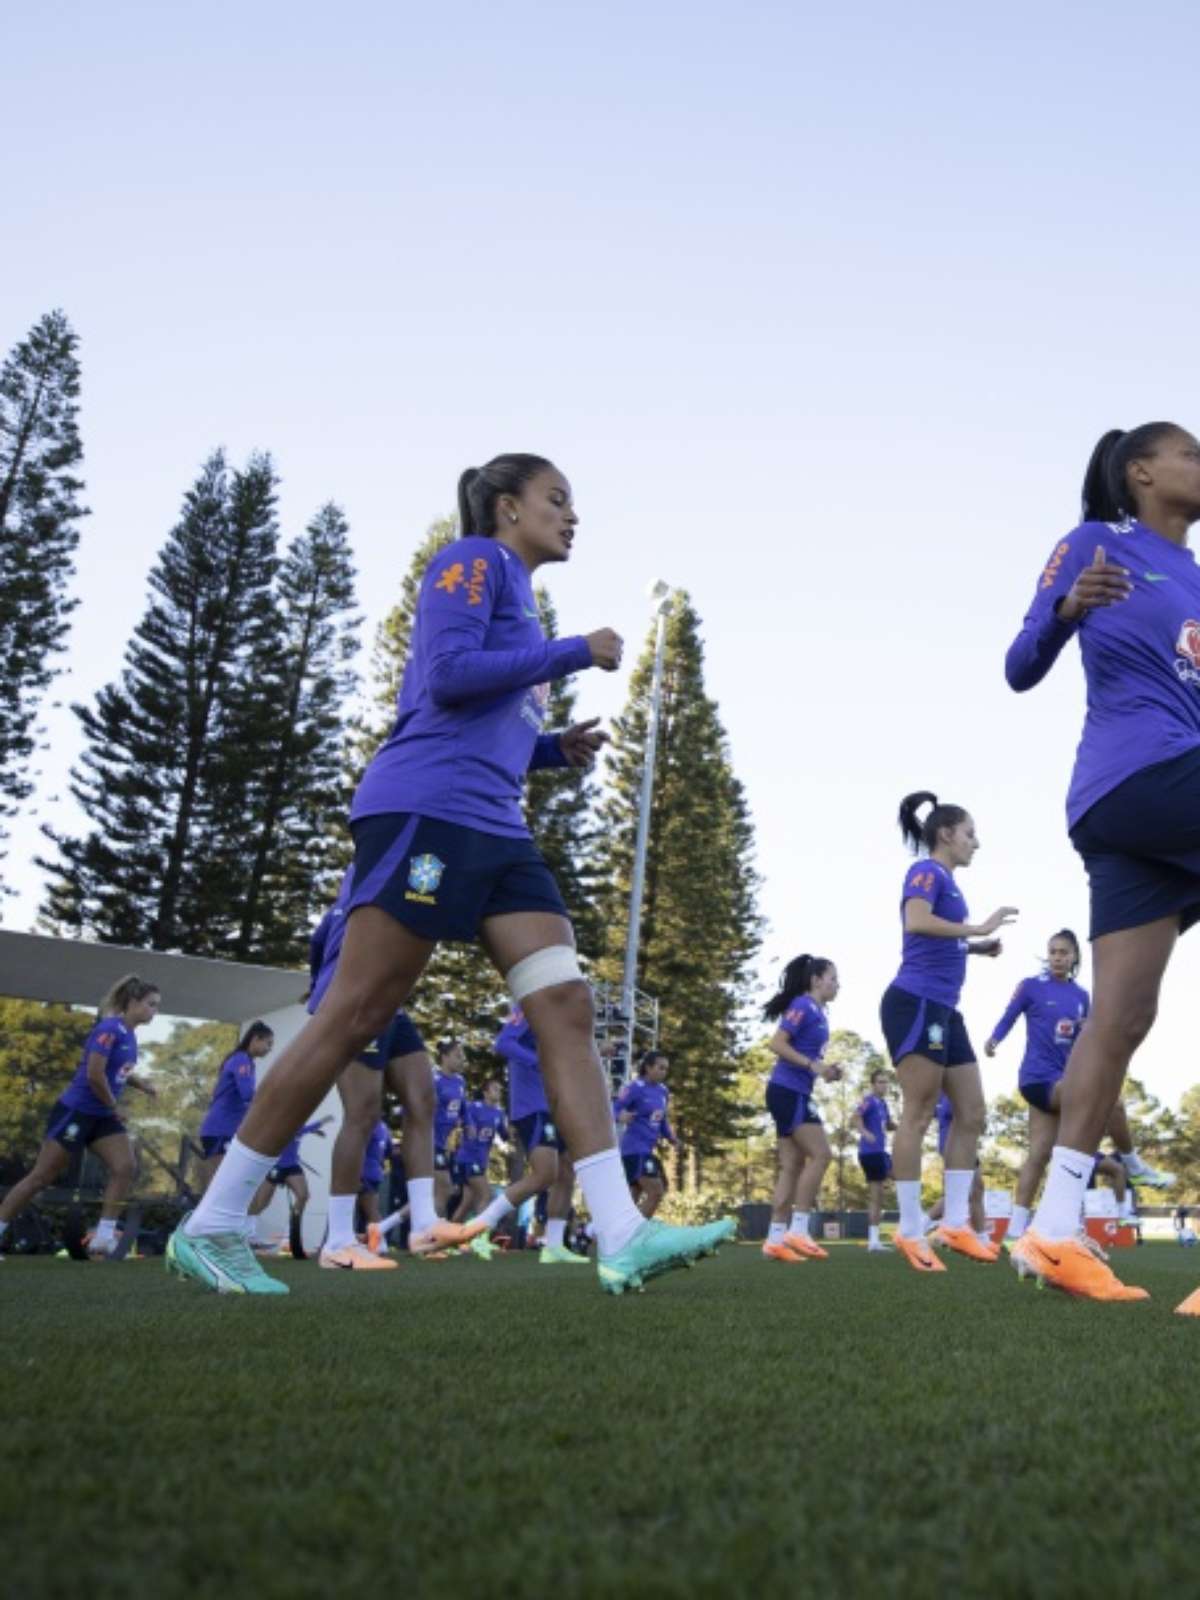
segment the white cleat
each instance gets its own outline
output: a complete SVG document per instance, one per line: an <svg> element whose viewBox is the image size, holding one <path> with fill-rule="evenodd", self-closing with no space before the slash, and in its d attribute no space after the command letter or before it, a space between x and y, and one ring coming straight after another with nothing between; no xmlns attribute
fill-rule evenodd
<svg viewBox="0 0 1200 1600"><path fill-rule="evenodd" d="M876 1243L869 1243L867 1247L868 1253L894 1253L892 1246L882 1242Z"/></svg>
<svg viewBox="0 0 1200 1600"><path fill-rule="evenodd" d="M1175 1175L1160 1171L1144 1164L1141 1169L1135 1173L1126 1168L1128 1180L1135 1188L1144 1187L1159 1190L1169 1189L1175 1185L1176 1181Z"/></svg>

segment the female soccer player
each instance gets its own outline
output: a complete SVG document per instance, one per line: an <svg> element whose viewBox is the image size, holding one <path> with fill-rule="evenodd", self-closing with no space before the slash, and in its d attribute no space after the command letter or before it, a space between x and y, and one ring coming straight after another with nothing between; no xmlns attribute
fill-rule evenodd
<svg viewBox="0 0 1200 1600"><path fill-rule="evenodd" d="M887 1133L896 1129L886 1097L887 1074L881 1069L873 1073L870 1082L870 1092L854 1111L853 1124L859 1136L858 1161L867 1183L868 1195L868 1251L873 1252L888 1252L891 1247L881 1242L880 1235L884 1185L891 1177L892 1162L887 1146Z"/></svg>
<svg viewBox="0 0 1200 1600"><path fill-rule="evenodd" d="M991 1263L998 1253L980 1243L969 1223L970 1195L975 1176L978 1141L985 1123L985 1104L979 1070L964 1021L958 1009L969 954L996 956L1002 947L992 935L1016 917L1015 907L1002 906L980 925L969 925L967 906L954 878L957 870L970 865L979 847L974 820L963 807L939 802L931 792L907 795L898 810L901 833L914 854L925 851L905 875L901 901L903 935L901 968L881 1001L881 1023L901 1086L902 1109L892 1152L900 1216L895 1243L912 1267L928 1272L945 1270L923 1238L920 1186L922 1145L940 1093L948 1094L955 1114L946 1150L944 1218L938 1240L974 1259Z"/></svg>
<svg viewBox="0 0 1200 1600"><path fill-rule="evenodd" d="M300 1146L304 1137L311 1135L324 1138L324 1125L333 1119L327 1116L302 1127L284 1149L262 1183L249 1209L251 1219L262 1213L270 1203L279 1185L285 1186L289 1193L291 1226L289 1232L294 1232L301 1222L310 1197L310 1192L300 1154Z"/></svg>
<svg viewBox="0 0 1200 1600"><path fill-rule="evenodd" d="M88 1246L91 1254L107 1256L117 1247L116 1223L135 1173L134 1149L117 1111L121 1095L128 1086L154 1097L157 1091L149 1079L133 1075L137 1057L136 1029L155 1018L160 1004L159 988L131 974L118 981L102 998L97 1021L86 1037L79 1066L66 1090L50 1111L43 1143L32 1170L8 1191L0 1206L0 1247L10 1222L64 1171L75 1152L91 1146L110 1173L102 1198L100 1220Z"/></svg>
<svg viewBox="0 0 1200 1600"><path fill-rule="evenodd" d="M1103 1300L1145 1298L1145 1291L1124 1285L1074 1237L1093 1156L1120 1092L1131 1057L1153 1025L1162 978L1180 934L1200 917L1200 573L1187 543L1189 526L1200 518L1200 442L1174 423L1157 422L1102 437L1084 475L1082 524L1058 543L1038 581L1037 593L1006 659L1007 682L1017 692L1030 689L1043 679L1068 641L1078 633L1089 704L1067 800L1069 834L1089 873L1094 975L1093 1012L1072 1053L1061 1091L1059 1130L1042 1199L1030 1227L1016 1248L1044 1280L1078 1295ZM1178 1307L1187 1314L1200 1314L1199 1291Z"/></svg>
<svg viewBox="0 0 1200 1600"><path fill-rule="evenodd" d="M839 979L833 961L805 954L793 959L784 970L777 991L763 1009L763 1019L778 1024L768 1046L777 1059L766 1089L766 1104L777 1131L778 1173L764 1258L793 1263L804 1258L826 1259L828 1253L809 1236L809 1218L833 1151L812 1100L816 1076L831 1082L841 1078L841 1068L821 1064L830 1033L826 1009L838 993Z"/></svg>
<svg viewBox="0 0 1200 1600"><path fill-rule="evenodd" d="M350 811L355 855L346 933L335 976L320 1007L268 1077L204 1200L171 1239L171 1267L210 1288L234 1292L281 1293L241 1244L240 1229L247 1203L278 1151L355 1056L385 1028L422 974L439 940L480 940L535 1032L555 1121L563 1130L599 1233L598 1272L604 1289L618 1294L713 1249L735 1230L731 1219L702 1229L672 1229L640 1217L623 1178L607 1089L595 1049L593 999L577 963L571 926L557 887L530 836L522 805L522 781L531 766L589 766L605 737L591 721L557 735L541 733L550 683L594 666L613 672L621 662L621 639L612 629L546 641L540 623L531 575L545 564L569 560L578 522L568 481L549 461L532 455L502 455L460 480L460 537L433 558L422 582L394 729L363 776Z"/></svg>
<svg viewBox="0 0 1200 1600"><path fill-rule="evenodd" d="M435 1205L439 1216L445 1215L452 1188L452 1161L450 1146L455 1137L461 1135L464 1108L466 1101L465 1052L461 1042L455 1038L439 1043L434 1084L436 1107L434 1134Z"/></svg>
<svg viewBox="0 0 1200 1600"><path fill-rule="evenodd" d="M656 1152L660 1140L664 1138L674 1147L679 1143L667 1116L670 1092L666 1085L670 1061L664 1052L652 1048L642 1055L638 1077L623 1086L617 1097L616 1108L618 1126L622 1128L621 1151L626 1177L639 1209L645 1217L653 1216L665 1194L665 1179Z"/></svg>
<svg viewBox="0 0 1200 1600"><path fill-rule="evenodd" d="M980 1167L977 1160L969 1193L968 1214L971 1229L981 1244L988 1249L992 1248L990 1235L987 1229L984 1199L984 1186ZM937 1128L937 1152L944 1162L954 1120L954 1107L949 1095L943 1092L939 1097L934 1112ZM927 1216L922 1218L926 1233L945 1216L945 1195L935 1202ZM935 1233L935 1242L939 1242L940 1228Z"/></svg>
<svg viewBox="0 0 1200 1600"><path fill-rule="evenodd" d="M461 1201L452 1219L456 1223L466 1223L472 1215L481 1214L493 1198L488 1173L491 1150L495 1141L507 1142L509 1137L507 1120L501 1104L503 1089L499 1079L490 1079L485 1086L482 1101L467 1101L463 1115L463 1136L458 1152L463 1188Z"/></svg>
<svg viewBox="0 0 1200 1600"><path fill-rule="evenodd" d="M256 1087L256 1062L270 1054L274 1041L273 1029L260 1020L250 1025L231 1054L222 1062L213 1090L209 1107L200 1127L199 1136L204 1155L203 1183L206 1188L219 1166L230 1141L237 1131L253 1098Z"/></svg>
<svg viewBox="0 0 1200 1600"><path fill-rule="evenodd" d="M1013 1214L1005 1241L1014 1246L1026 1231L1032 1205L1057 1137L1063 1077L1072 1050L1090 1010L1090 996L1077 980L1082 958L1078 941L1073 931L1064 928L1049 941L1044 972L1021 982L984 1047L990 1059L1021 1015L1026 1021L1026 1046L1019 1071L1018 1089L1029 1108L1029 1152L1017 1178ZM1154 1170L1136 1153L1124 1106L1118 1100L1106 1127L1132 1180L1153 1187L1167 1187L1171 1176Z"/></svg>

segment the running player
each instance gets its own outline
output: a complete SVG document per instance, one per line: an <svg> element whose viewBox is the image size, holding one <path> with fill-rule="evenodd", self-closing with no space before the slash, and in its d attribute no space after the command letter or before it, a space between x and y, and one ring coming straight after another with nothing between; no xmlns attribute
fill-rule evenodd
<svg viewBox="0 0 1200 1600"><path fill-rule="evenodd" d="M642 1055L638 1076L622 1087L616 1101L617 1123L622 1128L621 1151L626 1177L639 1209L647 1217L653 1216L665 1193L665 1176L656 1152L662 1138L674 1147L679 1143L667 1117L670 1092L666 1085L670 1061L664 1052L652 1048Z"/></svg>
<svg viewBox="0 0 1200 1600"><path fill-rule="evenodd" d="M1090 1010L1089 992L1076 981L1082 960L1078 940L1071 930L1063 929L1049 940L1044 973L1022 980L984 1047L987 1057L993 1057L1019 1017L1025 1016L1026 1046L1019 1070L1018 1089L1029 1108L1029 1152L1017 1178L1013 1214L1005 1242L1015 1245L1026 1231L1033 1202L1057 1137L1063 1078L1070 1054ZM1107 1129L1132 1180L1153 1187L1166 1187L1172 1179L1149 1166L1135 1151L1124 1105L1119 1101L1110 1115Z"/></svg>
<svg viewBox="0 0 1200 1600"><path fill-rule="evenodd" d="M1076 1294L1103 1300L1145 1298L1145 1291L1126 1286L1075 1237L1092 1159L1121 1089L1131 1057L1154 1023L1161 981L1179 935L1200 918L1200 619L1200 572L1187 545L1188 529L1200 516L1200 442L1176 424L1157 422L1105 434L1094 451L1084 479L1082 524L1058 543L1040 577L1034 600L1006 657L1006 678L1015 691L1029 690L1044 678L1069 640L1078 633L1087 685L1088 709L1067 800L1067 826L1089 874L1095 991L1091 1017L1071 1055L1061 1094L1059 1131L1040 1205L1018 1249L1043 1280ZM1200 1314L1199 1290L1178 1308L1187 1314Z"/></svg>
<svg viewBox="0 0 1200 1600"><path fill-rule="evenodd" d="M735 1230L731 1219L699 1229L673 1229L640 1216L625 1185L607 1091L594 1043L594 1003L575 956L572 930L561 896L529 833L522 807L522 781L531 766L590 766L605 737L591 721L557 734L541 734L550 683L593 666L612 671L621 663L621 639L610 629L546 641L530 576L545 563L570 559L577 522L570 485L549 461L530 455L505 455L463 474L460 484L460 537L433 558L421 583L396 723L358 786L351 812L355 854L346 936L334 978L320 1008L269 1075L200 1206L171 1238L169 1265L208 1287L233 1292L278 1293L286 1287L268 1278L242 1244L240 1231L247 1204L283 1144L359 1052L383 1031L420 978L439 940L480 940L535 1032L555 1123L564 1129L599 1236L598 1272L604 1289L619 1294L714 1249Z"/></svg>
<svg viewBox="0 0 1200 1600"><path fill-rule="evenodd" d="M117 1108L124 1089L134 1088L154 1098L157 1091L149 1079L133 1074L138 1055L136 1029L155 1018L160 1004L159 988L131 974L118 981L101 1000L98 1019L85 1040L79 1065L65 1092L51 1109L42 1146L31 1171L8 1191L0 1205L0 1249L11 1221L42 1191L53 1184L77 1152L91 1147L110 1173L101 1202L100 1220L88 1244L89 1254L105 1257L117 1248L116 1223L135 1174L134 1150Z"/></svg>
<svg viewBox="0 0 1200 1600"><path fill-rule="evenodd" d="M778 1024L767 1045L777 1059L766 1089L766 1104L777 1132L778 1172L767 1239L762 1249L765 1258L792 1263L807 1258L826 1259L828 1253L809 1236L810 1213L833 1152L812 1099L816 1077L832 1082L842 1077L840 1067L821 1064L830 1033L826 1009L838 993L839 981L833 961L805 954L795 958L784 970L776 993L763 1008L763 1019Z"/></svg>
<svg viewBox="0 0 1200 1600"><path fill-rule="evenodd" d="M215 1082L208 1109L200 1127L199 1136L204 1155L203 1184L206 1189L221 1161L231 1139L235 1135L254 1096L256 1085L256 1062L270 1054L274 1041L273 1030L262 1021L255 1021L245 1032L234 1050L222 1063Z"/></svg>
<svg viewBox="0 0 1200 1600"><path fill-rule="evenodd" d="M914 853L925 852L906 872L901 899L903 944L901 968L881 1001L881 1023L901 1086L902 1109L892 1152L900 1216L895 1242L912 1267L926 1272L945 1270L924 1239L920 1193L922 1145L940 1093L947 1093L955 1115L946 1149L945 1214L938 1240L974 1260L993 1262L998 1253L982 1245L970 1225L970 1196L975 1177L978 1141L985 1123L985 1104L979 1070L959 1006L968 954L998 956L1002 944L992 935L1015 918L1015 909L1004 905L978 926L967 923L967 906L955 879L956 870L969 866L980 846L973 818L960 806L941 803L929 791L907 795L899 809L900 832Z"/></svg>
<svg viewBox="0 0 1200 1600"><path fill-rule="evenodd" d="M462 1181L462 1197L452 1220L456 1223L465 1223L474 1215L482 1214L493 1197L488 1171L492 1146L496 1141L507 1142L509 1137L508 1124L501 1104L503 1089L499 1079L491 1079L485 1084L482 1101L467 1101L464 1109L462 1127L462 1141L457 1152Z"/></svg>
<svg viewBox="0 0 1200 1600"><path fill-rule="evenodd" d="M448 1039L439 1043L434 1083L436 1106L434 1133L434 1156L435 1202L439 1216L445 1216L453 1186L451 1148L457 1136L461 1136L467 1091L464 1073L466 1061L463 1045L458 1039Z"/></svg>
<svg viewBox="0 0 1200 1600"><path fill-rule="evenodd" d="M270 1169L249 1209L249 1217L256 1217L266 1209L280 1184L288 1189L291 1223L289 1234L299 1227L310 1197L310 1191L300 1155L300 1146L304 1137L311 1135L325 1138L324 1127L333 1118L326 1116L302 1127L281 1153L275 1165Z"/></svg>
<svg viewBox="0 0 1200 1600"><path fill-rule="evenodd" d="M853 1126L858 1135L858 1161L867 1184L868 1196L868 1251L877 1253L890 1251L891 1247L883 1243L880 1238L884 1184L891 1179L892 1164L887 1145L887 1133L896 1129L886 1097L887 1074L881 1068L872 1074L869 1091L853 1114Z"/></svg>

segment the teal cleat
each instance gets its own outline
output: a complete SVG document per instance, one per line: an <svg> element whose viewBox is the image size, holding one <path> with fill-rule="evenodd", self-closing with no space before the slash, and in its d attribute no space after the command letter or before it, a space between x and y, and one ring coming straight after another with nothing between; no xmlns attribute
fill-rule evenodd
<svg viewBox="0 0 1200 1600"><path fill-rule="evenodd" d="M481 1232L471 1239L466 1247L470 1253L485 1261L491 1261L496 1252L496 1248L491 1242L489 1234L485 1232Z"/></svg>
<svg viewBox="0 0 1200 1600"><path fill-rule="evenodd" d="M575 1253L564 1246L556 1246L542 1245L539 1254L539 1265L556 1264L567 1264L590 1265L588 1258Z"/></svg>
<svg viewBox="0 0 1200 1600"><path fill-rule="evenodd" d="M181 1223L168 1240L165 1259L168 1272L193 1281L220 1294L285 1295L289 1293L288 1287L265 1272L241 1234L187 1236Z"/></svg>
<svg viewBox="0 0 1200 1600"><path fill-rule="evenodd" d="M721 1243L733 1237L736 1232L736 1222L730 1217L719 1222L700 1227L679 1227L648 1221L639 1228L624 1249L612 1256L599 1256L598 1267L601 1286L607 1293L618 1294L640 1290L650 1278L681 1267L691 1267L698 1257L713 1254Z"/></svg>

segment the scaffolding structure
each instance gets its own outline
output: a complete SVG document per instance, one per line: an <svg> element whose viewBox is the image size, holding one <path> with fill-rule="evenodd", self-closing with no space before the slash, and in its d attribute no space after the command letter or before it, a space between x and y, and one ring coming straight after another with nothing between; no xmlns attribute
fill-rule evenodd
<svg viewBox="0 0 1200 1600"><path fill-rule="evenodd" d="M644 1052L657 1046L659 1035L659 1003L657 998L637 988L632 990L632 1005L626 1009L623 985L603 982L594 986L596 1033L599 1049L617 1089L629 1080L639 1059Z"/></svg>

